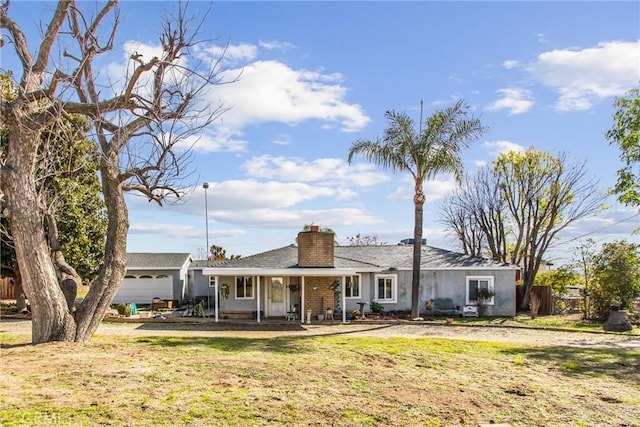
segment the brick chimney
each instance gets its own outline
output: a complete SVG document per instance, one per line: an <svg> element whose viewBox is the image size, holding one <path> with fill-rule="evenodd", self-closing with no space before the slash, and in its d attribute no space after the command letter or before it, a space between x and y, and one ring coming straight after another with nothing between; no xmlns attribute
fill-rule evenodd
<svg viewBox="0 0 640 427"><path fill-rule="evenodd" d="M298 233L297 244L298 242L298 267L327 267L331 268L334 267L334 240L335 236L333 232L315 231L303 231Z"/></svg>

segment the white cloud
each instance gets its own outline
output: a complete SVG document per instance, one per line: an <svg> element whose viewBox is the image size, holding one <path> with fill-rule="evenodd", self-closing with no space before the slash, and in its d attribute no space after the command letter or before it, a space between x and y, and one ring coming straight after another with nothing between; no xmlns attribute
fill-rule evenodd
<svg viewBox="0 0 640 427"><path fill-rule="evenodd" d="M237 224L250 224L256 226L265 226L272 227L291 228L292 224L300 224L300 226L310 223L323 224L329 224L333 227L359 225L375 224L381 222L378 218L365 210L354 208L328 209L322 210L288 210L270 209L266 208L264 209L247 210L238 212L221 211L217 211L212 214L216 219L222 222Z"/></svg>
<svg viewBox="0 0 640 427"><path fill-rule="evenodd" d="M107 74L105 78L109 79L109 83L111 87L116 93L123 90L131 75L136 68L140 66L140 61L146 63L155 57L162 58L164 54L163 47L159 44L153 45L136 41L125 41L122 46L122 62L110 62L106 68ZM144 73L141 77L134 91L139 94L148 97L152 88L151 81L152 76L151 73ZM170 84L184 80L184 75L179 68L173 68L167 75L167 82ZM185 66L187 61L187 57L183 56L174 61L174 64ZM138 60L131 60L132 56L138 57Z"/></svg>
<svg viewBox="0 0 640 427"><path fill-rule="evenodd" d="M496 157L500 154L512 151L521 152L526 151L525 147L515 143L508 141L500 140L498 141L488 142L484 142L484 146L488 149L489 153L494 157Z"/></svg>
<svg viewBox="0 0 640 427"><path fill-rule="evenodd" d="M195 55L212 63L222 60L224 64L229 65L254 60L258 55L258 47L254 45L245 43L241 43L241 44L222 46L211 45L204 48L199 45L194 46Z"/></svg>
<svg viewBox="0 0 640 427"><path fill-rule="evenodd" d="M280 134L271 140L273 144L286 146L291 144L291 139L290 135L286 134Z"/></svg>
<svg viewBox="0 0 640 427"><path fill-rule="evenodd" d="M502 66L507 69L511 69L516 68L520 65L518 61L516 60L505 60L504 62L503 60Z"/></svg>
<svg viewBox="0 0 640 427"><path fill-rule="evenodd" d="M157 223L132 223L129 229L129 234L148 234L156 236L161 235L173 238L183 238L198 237L203 234L201 230L196 230L192 225L179 224Z"/></svg>
<svg viewBox="0 0 640 427"><path fill-rule="evenodd" d="M462 96L458 94L453 94L447 99L439 99L432 102L431 103L432 106L437 106L454 104L462 98Z"/></svg>
<svg viewBox="0 0 640 427"><path fill-rule="evenodd" d="M290 157L277 157L265 155L252 158L245 162L244 167L248 175L259 178L292 181L323 183L327 185L337 185L363 187L367 187L391 180L389 176L377 171L374 165L368 164L354 164L350 165L344 160L337 158L320 158L310 162L300 158Z"/></svg>
<svg viewBox="0 0 640 427"><path fill-rule="evenodd" d="M528 69L534 78L543 84L557 90L559 95L555 108L560 111L588 110L596 102L608 97L619 96L623 94L640 81L640 41L627 42L623 41L611 41L599 43L596 47L580 49L557 49L540 54L537 59Z"/></svg>
<svg viewBox="0 0 640 427"><path fill-rule="evenodd" d="M284 51L298 47L291 43L287 42L283 42L274 40L269 41L259 40L259 46L264 49L269 50L279 50Z"/></svg>
<svg viewBox="0 0 640 427"><path fill-rule="evenodd" d="M371 121L364 113L361 106L344 101L348 89L339 84L342 77L338 74L326 74L318 71L296 70L283 63L275 61L258 61L247 65L241 69L233 69L224 71L221 76L225 81L240 74L239 80L231 84L219 86L211 94L214 102L221 100L231 109L224 114L224 124L230 128L230 132L241 133L243 128L248 125L269 122L281 122L293 125L311 119L317 119L332 123L339 123L345 132L357 131L365 127Z"/></svg>
<svg viewBox="0 0 640 427"><path fill-rule="evenodd" d="M371 121L360 105L348 102L346 98L348 90L343 84L343 76L339 73L327 73L320 66L317 70L295 69L277 60L257 60L261 49L287 49L295 46L285 42L273 41L261 41L259 45L244 43L222 47L213 45L195 48L194 56L213 65L223 56L221 68L216 77L223 84L213 85L203 96L203 102L228 109L208 130L209 135L195 146L196 150L213 151L238 151L244 149L244 129L248 126L271 122L278 122L293 125L310 120L320 120L323 128L338 127L345 132L353 132L364 128ZM107 73L115 90L122 89L127 73L132 71L131 54L138 53L145 59L163 55L161 45L151 45L129 40L123 46L122 62L108 64ZM139 91L149 91L148 81L141 81ZM185 77L177 70L170 78L177 80ZM186 67L187 55L179 59Z"/></svg>
<svg viewBox="0 0 640 427"><path fill-rule="evenodd" d="M423 194L424 192L426 202L433 202L443 198L457 186L456 182L450 177L446 179L435 179L423 182ZM413 200L414 194L414 181L409 177L404 180L407 183L399 187L391 194L388 197L389 200Z"/></svg>
<svg viewBox="0 0 640 427"><path fill-rule="evenodd" d="M190 136L179 143L178 146L184 149L191 149L203 152L240 152L245 151L248 142L243 140L235 139L228 135L225 136L222 132L216 132L213 134L205 134L198 136Z"/></svg>
<svg viewBox="0 0 640 427"><path fill-rule="evenodd" d="M529 90L521 88L504 88L497 91L502 97L490 105L485 109L492 111L505 109L509 110L509 115L514 115L524 113L530 110L534 103L531 99L531 93Z"/></svg>
<svg viewBox="0 0 640 427"><path fill-rule="evenodd" d="M129 233L133 235L152 235L155 237L165 237L175 239L200 239L204 235L202 230L191 225L168 223L150 223L146 222L142 223L133 222L129 229ZM241 236L247 234L247 230L237 229L212 229L208 230L211 237L230 237Z"/></svg>
<svg viewBox="0 0 640 427"><path fill-rule="evenodd" d="M298 182L289 182L289 183L274 181L261 182L254 180L229 180L229 181L209 183L209 188L207 192L211 212L221 211L238 212L245 210L250 210L268 208L280 209L289 208L300 203L326 197L334 199L345 194L344 190L320 185L316 186Z"/></svg>

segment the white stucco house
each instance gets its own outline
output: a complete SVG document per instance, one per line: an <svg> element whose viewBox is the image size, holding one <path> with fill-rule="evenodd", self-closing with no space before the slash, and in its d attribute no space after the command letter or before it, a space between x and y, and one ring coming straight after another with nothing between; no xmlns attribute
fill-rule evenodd
<svg viewBox="0 0 640 427"><path fill-rule="evenodd" d="M247 314L257 319L288 316L292 309L305 314L296 317L303 321L308 309L314 316L331 310L346 320L346 312L375 302L382 305L385 311L408 311L411 307L411 292L413 245L355 246L334 246L334 233L307 231L298 234L298 246L292 245L210 266L200 266L192 270L189 288L198 294L207 291L215 319ZM516 311L515 285L517 266L453 252L424 245L422 249L420 283L420 306L423 311L428 300L447 297L460 307L477 304L477 296L479 288L487 288L495 294L488 303L484 313L490 316L514 316Z"/></svg>

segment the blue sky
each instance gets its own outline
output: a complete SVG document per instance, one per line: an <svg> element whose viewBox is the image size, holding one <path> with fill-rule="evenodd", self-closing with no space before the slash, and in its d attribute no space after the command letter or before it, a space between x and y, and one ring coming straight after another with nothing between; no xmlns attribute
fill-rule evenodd
<svg viewBox="0 0 640 427"><path fill-rule="evenodd" d="M193 190L179 205L159 207L140 198L130 197L129 252L187 252L201 256L206 245L204 181L211 185L207 191L209 243L223 246L228 253L246 256L293 243L302 225L313 223L334 229L341 244L358 233L373 235L392 245L413 235L412 183L409 176L388 174L359 158L349 166L346 160L349 147L357 138L375 138L385 129L385 110L405 111L418 120L420 100L424 100L425 116L462 98L490 131L462 156L468 173L491 161L504 150L534 147L554 153L564 151L575 163L586 162L590 175L599 180L602 191L613 185L619 164L617 148L609 145L603 134L612 126L613 101L640 82L640 2L252 2L192 2L188 10L200 17L211 6L201 38L207 40L194 53L200 58L214 58L227 43L222 77L242 75L236 83L213 88L209 94L211 102L223 101L230 108L195 144ZM124 1L121 5L121 24L115 51L105 69L113 73L122 68L126 51L151 52L156 45L161 13L177 8L174 2ZM612 198L606 211L569 227L547 257L558 264L570 260L571 250L584 236L603 242L622 238L638 240L631 232L640 225L637 210L622 207ZM429 245L456 250L457 242L448 235L439 219L441 198L456 185L446 174L426 184L424 233ZM52 2L12 2L14 19L29 26L53 8Z"/></svg>

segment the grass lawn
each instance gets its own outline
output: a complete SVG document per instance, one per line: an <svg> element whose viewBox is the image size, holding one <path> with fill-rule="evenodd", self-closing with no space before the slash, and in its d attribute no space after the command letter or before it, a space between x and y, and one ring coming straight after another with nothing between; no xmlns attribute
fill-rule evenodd
<svg viewBox="0 0 640 427"><path fill-rule="evenodd" d="M492 421L522 425L551 426L638 425L640 418L640 352L528 346L441 339L411 338L388 339L340 336L267 338L144 337L96 336L92 343L83 345L56 343L28 346L28 337L0 335L2 368L0 372L0 426L42 425L85 426L93 425L190 426L262 426L266 425L405 426L475 425Z"/></svg>

